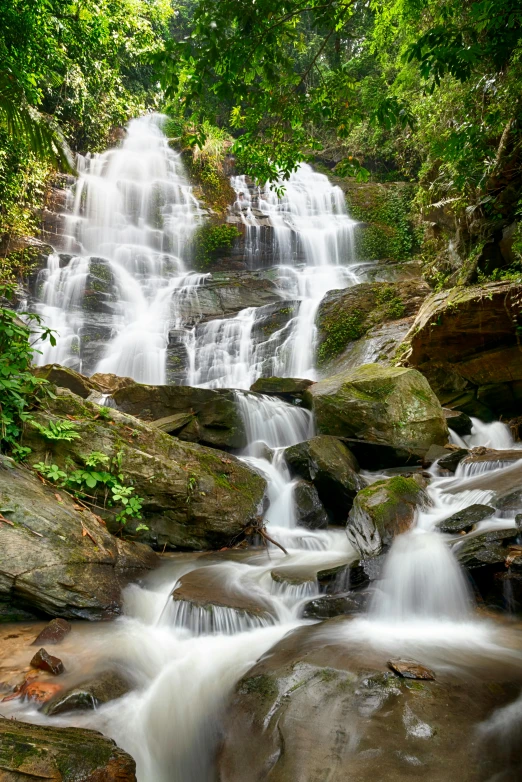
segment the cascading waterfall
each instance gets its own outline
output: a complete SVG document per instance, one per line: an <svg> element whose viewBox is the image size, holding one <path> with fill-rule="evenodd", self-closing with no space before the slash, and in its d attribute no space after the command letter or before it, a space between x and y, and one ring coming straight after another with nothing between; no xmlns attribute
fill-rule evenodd
<svg viewBox="0 0 522 782"><path fill-rule="evenodd" d="M37 307L46 324L58 332L58 356L45 343L37 362L45 364L54 359L87 372L112 372L144 382L165 384L165 365L169 328L179 327L176 311L202 281L202 275L187 273L185 266L193 232L202 213L184 173L179 154L173 151L161 129L163 118L159 115L149 115L130 122L122 146L101 154L78 159L79 177L74 190L71 212L65 216L66 250L74 255L61 269L58 256L52 255L42 281L41 299ZM88 344L101 339L106 346L94 365L88 359Z"/></svg>

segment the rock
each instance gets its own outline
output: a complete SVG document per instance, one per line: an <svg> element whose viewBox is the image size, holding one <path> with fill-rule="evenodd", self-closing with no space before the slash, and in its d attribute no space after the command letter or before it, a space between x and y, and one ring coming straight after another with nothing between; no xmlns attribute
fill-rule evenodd
<svg viewBox="0 0 522 782"><path fill-rule="evenodd" d="M24 443L32 448L31 463L47 458L62 468L72 464L84 468L86 455L93 451L101 452L112 458L119 453L120 469L128 483L134 487L135 494L143 499L142 520L129 519L121 534L135 538L138 524L144 523L149 529L139 533L139 540L162 549L207 550L220 548L229 544L232 539L240 539L246 526L256 519L263 505L265 482L262 477L230 454L173 438L151 425L112 409L99 407L64 391L47 403L47 410L34 413L35 421L45 425L51 420L73 419L80 438L71 442L44 441L39 432L29 425L25 428ZM115 513L108 510L100 510L110 528L118 531L121 525L115 521Z"/></svg>
<svg viewBox="0 0 522 782"><path fill-rule="evenodd" d="M472 430L473 424L471 419L467 414L460 411L446 408L443 408L444 414L448 427L461 437L464 436L470 435Z"/></svg>
<svg viewBox="0 0 522 782"><path fill-rule="evenodd" d="M55 364L32 368L34 376L47 380L60 388L66 388L81 397L86 399L92 391L97 391L101 390L96 383L72 369Z"/></svg>
<svg viewBox="0 0 522 782"><path fill-rule="evenodd" d="M448 290L433 294L424 302L405 340L401 363L418 368L427 378L436 394L444 405L487 420L495 417L517 415L522 387L522 353L519 346L518 330L522 323L520 300L522 285L518 282L493 282L486 284Z"/></svg>
<svg viewBox="0 0 522 782"><path fill-rule="evenodd" d="M314 599L305 604L302 614L303 618L323 620L342 615L350 615L360 613L366 610L369 600L369 596L367 592L346 592L348 593L321 596Z"/></svg>
<svg viewBox="0 0 522 782"><path fill-rule="evenodd" d="M135 384L136 381L128 377L121 377L111 373L95 373L90 377L90 381L98 387L102 393L111 394L118 390ZM74 388L70 390L74 392Z"/></svg>
<svg viewBox="0 0 522 782"><path fill-rule="evenodd" d="M283 452L291 474L313 483L324 506L334 522L343 523L357 493L366 483L359 474L359 466L356 459L347 447L334 436L321 435L288 448Z"/></svg>
<svg viewBox="0 0 522 782"><path fill-rule="evenodd" d="M55 645L60 643L71 631L72 627L67 620L60 618L55 618L49 622L47 626L42 630L32 644L37 646L46 645Z"/></svg>
<svg viewBox="0 0 522 782"><path fill-rule="evenodd" d="M179 413L155 420L151 422L151 426L172 435L176 434L184 427L195 419L195 415L192 411L187 413Z"/></svg>
<svg viewBox="0 0 522 782"><path fill-rule="evenodd" d="M454 548L454 552L457 559L462 566L470 570L491 565L504 564L509 551L504 544L515 540L519 532L516 528L492 529L475 535L467 536L462 542L458 542Z"/></svg>
<svg viewBox="0 0 522 782"><path fill-rule="evenodd" d="M508 513L511 515L521 510L522 510L522 489L518 489L516 490L496 497L492 503L497 510Z"/></svg>
<svg viewBox="0 0 522 782"><path fill-rule="evenodd" d="M96 731L77 728L59 728L30 724L19 721L0 718L0 766L2 778L7 782L38 782L43 779L73 782L136 782L136 768L135 761L112 741Z"/></svg>
<svg viewBox="0 0 522 782"><path fill-rule="evenodd" d="M406 334L423 301L430 293L430 287L422 279L411 279L398 283L366 282L341 290L329 291L322 300L317 312L318 343L317 364L325 373L332 374L344 369L354 368L373 360L388 362L394 349ZM369 359L370 353L376 356ZM392 350L386 351L391 345Z"/></svg>
<svg viewBox="0 0 522 782"><path fill-rule="evenodd" d="M445 456L441 457L438 461L439 468L446 470L453 473L455 472L459 463L468 455L469 451L466 449L455 449L450 452Z"/></svg>
<svg viewBox="0 0 522 782"><path fill-rule="evenodd" d="M432 444L445 445L448 438L448 432L441 406L424 377L418 371L397 367L387 367L371 364L330 377L314 384L305 393L305 398L309 396L320 433L364 440L391 447L395 450L396 464L405 463L413 452L422 458Z"/></svg>
<svg viewBox="0 0 522 782"><path fill-rule="evenodd" d="M73 711L97 709L102 705L122 697L128 693L131 688L128 681L116 671L105 671L85 683L60 693L44 705L42 712L49 716L54 716Z"/></svg>
<svg viewBox="0 0 522 782"><path fill-rule="evenodd" d="M408 660L388 660L388 666L389 668L403 678L409 679L430 680L434 680L436 675L428 668L414 661Z"/></svg>
<svg viewBox="0 0 522 782"><path fill-rule="evenodd" d="M230 571L224 565L210 565L190 572L181 577L172 595L173 605L173 620L176 626L186 627L196 634L205 633L231 633L273 624L274 620L271 613L271 606L266 602L262 593L256 591L253 583L248 591L237 585L229 576Z"/></svg>
<svg viewBox="0 0 522 782"><path fill-rule="evenodd" d="M182 414L191 416L187 423L176 431L177 437L185 441L196 442L218 448L242 448L247 444L243 422L238 409L234 391L193 388L186 386L150 386L136 383L113 392L113 400L118 410L143 420L152 422L172 416Z"/></svg>
<svg viewBox="0 0 522 782"><path fill-rule="evenodd" d="M304 480L299 480L294 487L294 495L296 519L297 524L310 530L327 528L328 524L328 516L314 485Z"/></svg>
<svg viewBox="0 0 522 782"><path fill-rule="evenodd" d="M267 378L261 377L251 386L250 391L266 395L272 395L289 402L302 401L304 391L311 385L313 381L305 379L285 378L273 377Z"/></svg>
<svg viewBox="0 0 522 782"><path fill-rule="evenodd" d="M522 459L522 449L516 450L496 450L484 447L476 447L471 449L463 461L466 464L488 462L515 462Z"/></svg>
<svg viewBox="0 0 522 782"><path fill-rule="evenodd" d="M432 445L425 454L423 458L423 466L427 467L431 465L440 459L448 456L452 454L452 450L443 447L439 445Z"/></svg>
<svg viewBox="0 0 522 782"><path fill-rule="evenodd" d="M408 530L413 524L417 507L429 505L429 498L414 476L410 478L398 476L392 478L377 481L359 492L356 497L349 515L346 529L348 538L361 556L371 557L379 554L384 546L389 546L395 536Z"/></svg>
<svg viewBox="0 0 522 782"><path fill-rule="evenodd" d="M146 573L157 564L157 557L149 548L141 544L127 542L114 538L88 510L77 510L75 503L65 492L59 494L50 485L43 485L34 473L5 457L0 457L0 501L3 514L9 523L0 524L0 599L49 615L67 618L102 619L117 615L121 608L121 588L130 581ZM51 637L60 637L54 624ZM45 638L49 638L50 629L46 627ZM43 450L48 447L41 443ZM41 635L37 640L42 643Z"/></svg>
<svg viewBox="0 0 522 782"><path fill-rule="evenodd" d="M357 559L350 562L332 566L318 570L317 575L317 579L321 587L328 594L336 594L341 593L367 586L369 582L369 578L360 560Z"/></svg>
<svg viewBox="0 0 522 782"><path fill-rule="evenodd" d="M34 656L31 661L31 667L45 671L54 675L58 675L64 672L64 666L62 661L58 658L49 654L44 648L41 648Z"/></svg>
<svg viewBox="0 0 522 782"><path fill-rule="evenodd" d="M453 533L466 532L470 531L475 524L494 515L496 509L485 505L475 504L464 509L437 523L436 526L442 533Z"/></svg>
<svg viewBox="0 0 522 782"><path fill-rule="evenodd" d="M482 747L476 733L477 724L488 718L494 710L516 698L516 689L511 683L515 668L501 669L491 660L473 669L474 658L460 659L450 652L451 664L432 666L437 680L412 680L395 675L388 668L388 656L362 643L350 628L351 620L339 618L293 630L271 648L239 681L223 710L222 743L218 756L217 773L220 782L237 782L270 780L274 782L301 782L361 780L386 780L392 782L420 778L436 782L453 779L457 768L462 782L477 782L488 760L487 755L476 758ZM485 779L490 779L496 767L488 767Z"/></svg>

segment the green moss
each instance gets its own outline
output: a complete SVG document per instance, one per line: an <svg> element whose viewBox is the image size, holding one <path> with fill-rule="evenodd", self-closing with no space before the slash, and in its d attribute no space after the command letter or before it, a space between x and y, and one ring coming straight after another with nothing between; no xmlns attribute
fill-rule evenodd
<svg viewBox="0 0 522 782"><path fill-rule="evenodd" d="M238 693L243 694L253 694L261 696L263 698L273 698L277 696L279 691L276 683L268 674L259 674L259 675L243 679L238 683Z"/></svg>
<svg viewBox="0 0 522 782"><path fill-rule="evenodd" d="M207 271L212 265L215 260L218 253L230 249L240 234L236 226L225 223L205 223L196 232L194 238L194 269L201 271Z"/></svg>
<svg viewBox="0 0 522 782"><path fill-rule="evenodd" d="M340 303L336 308L335 306L328 317L322 320L321 327L323 333L325 337L318 351L318 365L323 365L343 352L343 351L349 343L358 339L367 331L363 324L364 316L359 310L354 310L349 313L345 312Z"/></svg>

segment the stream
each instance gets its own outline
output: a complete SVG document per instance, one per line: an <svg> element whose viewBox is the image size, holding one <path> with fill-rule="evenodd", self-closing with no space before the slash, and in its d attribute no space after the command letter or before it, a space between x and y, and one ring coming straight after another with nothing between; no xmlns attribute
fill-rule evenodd
<svg viewBox="0 0 522 782"><path fill-rule="evenodd" d="M269 504L265 517L268 534L287 550L287 555L274 545L247 550L163 555L163 565L143 583L125 589L124 616L111 623L78 624L60 647L67 685L80 681L85 674L115 666L136 685L129 694L94 711L47 718L30 702L12 701L3 705L3 713L30 721L95 728L112 737L137 760L139 782L209 782L215 778L215 753L227 699L237 681L275 644L293 629L314 623L301 617L304 604L320 594L316 571L354 562L358 557L341 528L313 531L296 526L292 480L283 457L283 449L315 435L312 413L272 397L247 392L257 377L270 375L316 379L314 317L325 292L355 284L364 278L353 254L355 223L345 211L343 193L305 164L291 177L282 200L268 189L253 193L243 177L232 178L237 210L246 227L249 264L256 269L262 225L273 226L275 273L282 298L299 304L286 324L264 341L256 333L257 308L248 308L231 318L197 322L198 298L209 276L189 271L191 240L204 215L186 178L180 156L170 148L155 115L132 121L122 147L82 160L79 179L71 194L66 223L69 261L65 267L57 254L50 257L35 308L60 336L56 350L46 347L37 362L56 362L86 370L78 360L80 344L90 316L83 305L93 259L109 271L113 293L98 324L104 344L91 371L111 372L151 384L166 383L165 368L170 336L174 332L187 353L186 384L209 388L234 388L249 442L240 457L266 478ZM348 645L356 644L469 674L488 666L513 665L522 672L522 653L516 649L509 624L501 627L493 617L477 613L472 590L453 553L460 540L436 531L437 522L475 503L488 504L495 493L495 481L512 468L513 462L485 462L459 467L453 477L440 473L436 463L430 468L429 507L418 512L415 529L398 537L387 555L381 578L373 582L368 608L347 623L328 625L323 633ZM194 571L204 573L216 594L236 595L263 608L258 615L224 606L209 611L171 598L181 578ZM456 445L484 445L499 450L520 448L502 423L485 424L474 418L472 434L464 439L451 435ZM522 703L517 701L497 712L480 728L493 736L522 721ZM479 523L478 529L514 527L518 508ZM376 472L364 476L369 483L383 476Z"/></svg>

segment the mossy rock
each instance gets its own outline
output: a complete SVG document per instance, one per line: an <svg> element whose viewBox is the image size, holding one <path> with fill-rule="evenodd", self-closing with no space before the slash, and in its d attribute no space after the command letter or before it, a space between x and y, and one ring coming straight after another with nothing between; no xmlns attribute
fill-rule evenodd
<svg viewBox="0 0 522 782"><path fill-rule="evenodd" d="M413 453L423 456L432 444L445 445L448 439L448 431L442 407L423 375L415 370L401 367L388 367L375 364L366 364L355 369L345 371L314 384L304 393L315 413L319 433L364 440L390 446L400 452Z"/></svg>
<svg viewBox="0 0 522 782"><path fill-rule="evenodd" d="M380 480L361 490L357 495L349 515L346 531L350 541L362 557L376 556L386 547L390 545L396 535L408 531L414 524L416 509L429 505L429 499L424 489L414 477L395 476L389 479Z"/></svg>
<svg viewBox="0 0 522 782"><path fill-rule="evenodd" d="M118 747L113 741L96 731L77 728L59 728L30 724L16 720L0 718L0 777L10 782L37 782L37 780L59 780L66 782L136 782L136 764L132 757Z"/></svg>

